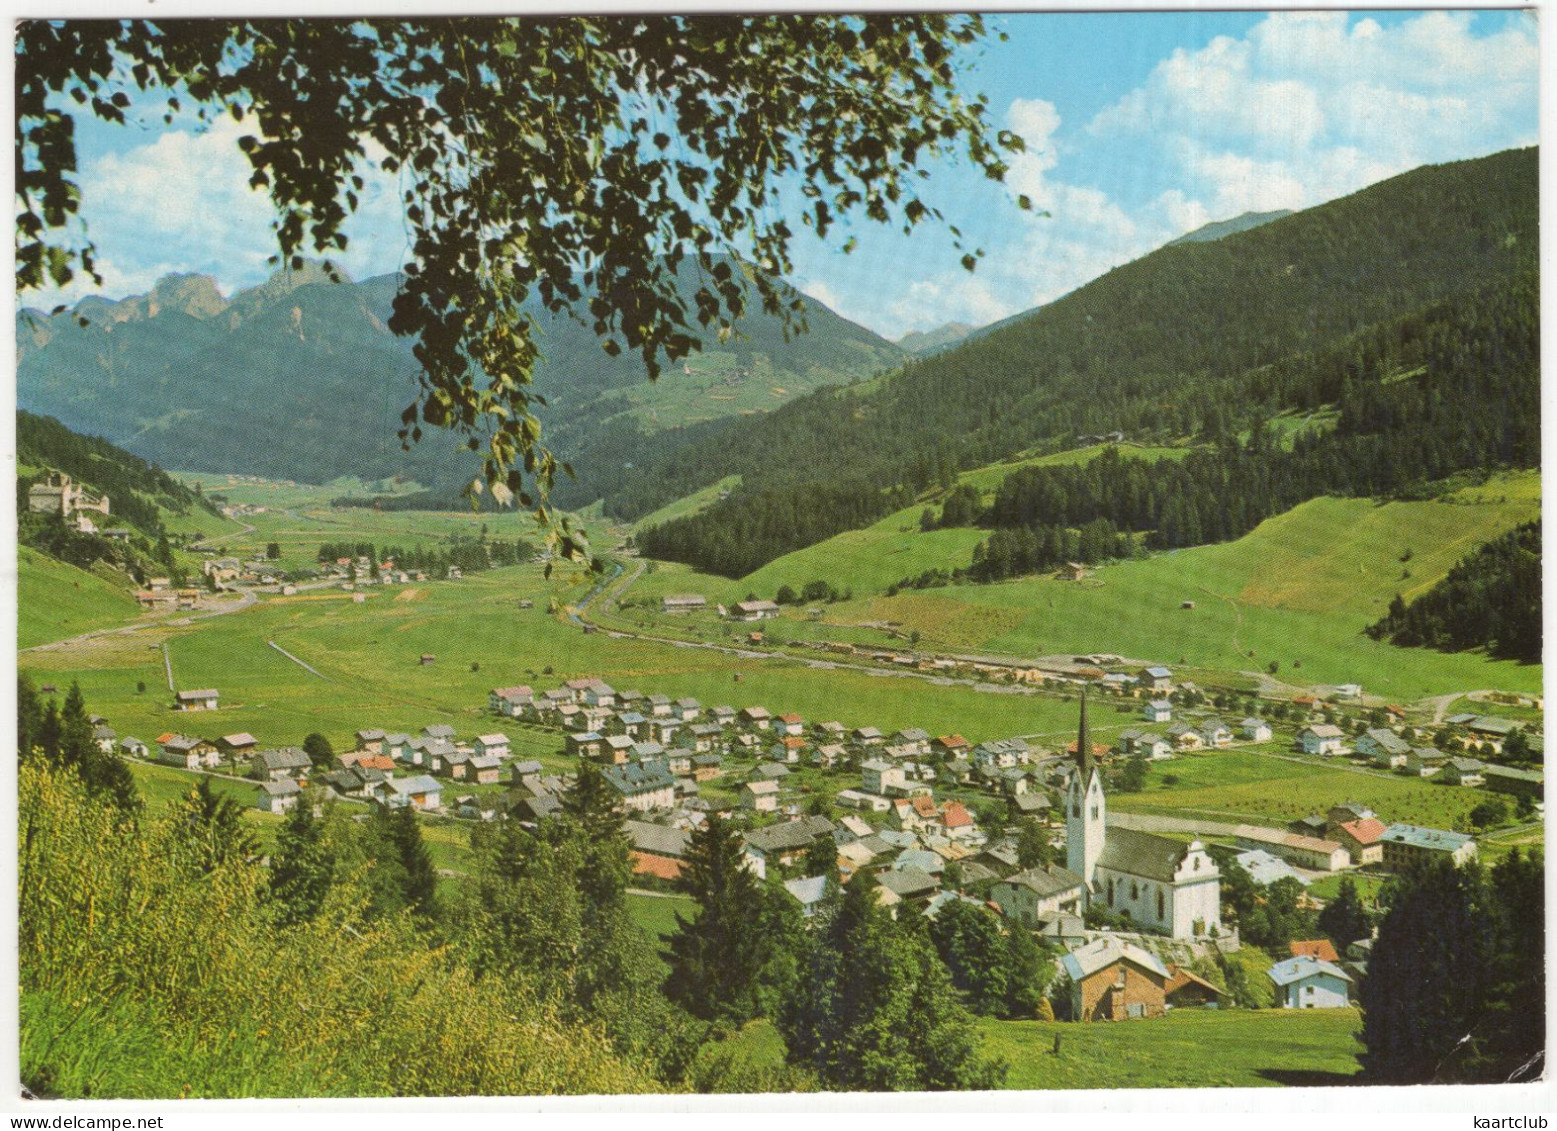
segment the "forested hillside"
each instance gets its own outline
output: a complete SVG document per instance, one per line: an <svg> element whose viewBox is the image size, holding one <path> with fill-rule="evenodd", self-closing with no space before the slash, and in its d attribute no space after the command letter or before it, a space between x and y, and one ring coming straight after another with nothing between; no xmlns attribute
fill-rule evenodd
<svg viewBox="0 0 1557 1131"><path fill-rule="evenodd" d="M1542 559L1540 523L1526 523L1467 555L1431 590L1408 605L1397 594L1387 615L1367 630L1376 639L1387 639L1396 645L1458 651L1485 646L1493 656L1538 664L1541 659L1542 629Z"/></svg>
<svg viewBox="0 0 1557 1131"><path fill-rule="evenodd" d="M890 512L902 492L952 484L955 473L1026 449L1064 446L1082 434L1119 430L1137 441L1198 435L1219 450L1146 475L1146 487L1108 483L1105 499L1093 498L1055 469L1014 485L992 518L1011 529L1108 519L1124 530L1152 530L1158 546L1234 537L1271 513L1316 494L1396 492L1464 468L1498 465L1532 466L1538 457L1537 153L1532 149L1414 171L1338 201L1213 241L1169 247L1109 274L1046 308L859 390L824 391L786 406L754 432L739 424L638 465L633 486L605 500L608 512L631 518L705 481L738 473L744 488L701 514L638 535L645 552L710 568L738 542L740 564L765 561L805 544L792 529L753 543L751 509L760 492L774 512L795 508L822 483L877 502L866 521ZM1342 421L1333 436L1305 440L1290 454L1263 440L1259 423L1285 410L1310 410L1339 403ZM807 528L836 532L860 521L857 501L846 515L813 514ZM1068 498L1020 500L1024 485ZM1234 444L1233 436L1253 431L1253 443Z"/></svg>
<svg viewBox="0 0 1557 1131"><path fill-rule="evenodd" d="M403 408L413 399L417 369L411 342L388 331L399 276L332 283L312 264L224 300L211 278L172 275L147 294L115 303L93 297L54 317L26 311L18 319L18 397L22 405L106 435L150 460L182 470L234 471L315 483L349 475L372 480L397 475L447 489L467 480L474 464L437 428L406 451L397 438ZM904 351L814 302L806 304L809 332L787 341L780 318L763 313L754 298L738 338L705 341L704 350L651 384L636 356L608 357L588 323L551 315L532 303L542 357L534 377L547 441L563 460L617 471L650 432L738 414L763 412L818 386L867 376L902 359Z"/></svg>

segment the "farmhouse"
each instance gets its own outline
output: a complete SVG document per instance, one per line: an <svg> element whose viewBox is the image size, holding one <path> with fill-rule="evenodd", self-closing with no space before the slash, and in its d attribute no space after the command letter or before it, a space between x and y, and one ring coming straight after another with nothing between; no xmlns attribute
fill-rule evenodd
<svg viewBox="0 0 1557 1131"><path fill-rule="evenodd" d="M1240 724L1245 740L1253 742L1262 742L1269 741L1272 737L1272 729L1268 723L1256 717L1250 717L1242 720Z"/></svg>
<svg viewBox="0 0 1557 1131"><path fill-rule="evenodd" d="M477 737L473 744L475 756L486 757L505 758L510 755L509 740L505 734L496 733Z"/></svg>
<svg viewBox="0 0 1557 1131"><path fill-rule="evenodd" d="M218 755L216 747L201 739L176 734L162 737L159 741L159 762L191 770L216 764Z"/></svg>
<svg viewBox="0 0 1557 1131"><path fill-rule="evenodd" d="M1358 753L1367 757L1375 764L1383 768L1397 768L1403 766L1411 750L1410 744L1390 730L1383 728L1373 728L1365 732L1356 742L1356 749Z"/></svg>
<svg viewBox="0 0 1557 1131"><path fill-rule="evenodd" d="M1320 871L1336 871L1349 866L1350 858L1346 849L1336 841L1256 826L1242 824L1235 826L1235 842L1242 849L1265 849L1297 866Z"/></svg>
<svg viewBox="0 0 1557 1131"><path fill-rule="evenodd" d="M519 717L533 701L533 691L528 685L492 689L489 693L488 708L495 713L511 717Z"/></svg>
<svg viewBox="0 0 1557 1131"><path fill-rule="evenodd" d="M215 688L189 691L181 691L176 694L174 708L183 711L214 710L218 708L219 693Z"/></svg>
<svg viewBox="0 0 1557 1131"><path fill-rule="evenodd" d="M742 808L758 812L773 812L777 806L778 783L770 779L745 783L740 790L740 800Z"/></svg>
<svg viewBox="0 0 1557 1131"><path fill-rule="evenodd" d="M1165 1001L1167 1009L1218 1006L1223 990L1186 968L1176 965L1169 965L1169 977L1165 985Z"/></svg>
<svg viewBox="0 0 1557 1131"><path fill-rule="evenodd" d="M1152 723L1169 723L1172 718L1172 704L1168 699L1149 701L1143 708L1143 716L1146 721Z"/></svg>
<svg viewBox="0 0 1557 1131"><path fill-rule="evenodd" d="M421 811L435 811L440 807L441 785L434 778L424 775L415 775L410 777L389 779L386 783L387 787L385 802L390 808L403 808L409 806Z"/></svg>
<svg viewBox="0 0 1557 1131"><path fill-rule="evenodd" d="M1345 1008L1349 1003L1349 989L1353 979L1335 964L1310 956L1299 956L1274 964L1267 973L1275 985L1277 1006L1281 1008Z"/></svg>
<svg viewBox="0 0 1557 1131"><path fill-rule="evenodd" d="M666 613L684 613L704 610L707 605L707 600L704 596L696 594L684 594L682 595L669 595L662 598L662 611Z"/></svg>
<svg viewBox="0 0 1557 1131"><path fill-rule="evenodd" d="M251 776L258 779L276 781L286 778L306 778L312 762L306 752L296 747L285 747L280 749L263 751L256 754L251 764Z"/></svg>
<svg viewBox="0 0 1557 1131"><path fill-rule="evenodd" d="M1477 786L1483 784L1486 765L1479 760L1466 758L1449 758L1445 763L1440 776L1440 781L1463 786Z"/></svg>
<svg viewBox="0 0 1557 1131"><path fill-rule="evenodd" d="M1067 954L1061 963L1071 982L1071 1010L1073 1018L1080 1021L1113 1021L1160 1016L1166 1012L1165 996L1169 973L1160 959L1145 950L1113 937L1104 937Z"/></svg>
<svg viewBox="0 0 1557 1131"><path fill-rule="evenodd" d="M1302 729L1298 736L1302 748L1305 753L1313 755L1335 755L1343 753L1344 745L1344 734L1339 727L1332 724L1313 724Z"/></svg>
<svg viewBox="0 0 1557 1131"><path fill-rule="evenodd" d="M731 607L731 618L740 621L756 621L775 618L780 614L779 606L771 601L759 600L738 602Z"/></svg>
<svg viewBox="0 0 1557 1131"><path fill-rule="evenodd" d="M255 807L263 811L275 814L283 814L294 809L303 790L296 780L285 778L275 781L265 781L258 784Z"/></svg>
<svg viewBox="0 0 1557 1131"><path fill-rule="evenodd" d="M1143 669L1139 674L1139 681L1143 689L1153 691L1167 691L1171 689L1172 683L1172 673L1170 669L1160 666L1150 666Z"/></svg>

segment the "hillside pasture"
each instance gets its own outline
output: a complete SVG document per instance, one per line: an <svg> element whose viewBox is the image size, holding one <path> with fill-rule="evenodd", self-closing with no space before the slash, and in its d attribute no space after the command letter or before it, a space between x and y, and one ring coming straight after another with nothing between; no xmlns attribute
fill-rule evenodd
<svg viewBox="0 0 1557 1131"><path fill-rule="evenodd" d="M89 572L56 560L25 546L18 547L18 646L24 648L63 639L86 632L131 623L141 615L138 604L126 589Z"/></svg>

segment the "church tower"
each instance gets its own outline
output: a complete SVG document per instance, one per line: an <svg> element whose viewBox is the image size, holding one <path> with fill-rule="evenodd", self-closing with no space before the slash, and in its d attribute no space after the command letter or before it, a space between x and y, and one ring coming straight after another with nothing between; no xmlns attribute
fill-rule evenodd
<svg viewBox="0 0 1557 1131"><path fill-rule="evenodd" d="M1105 841L1105 805L1101 773L1094 758L1088 725L1086 695L1083 689L1081 701L1079 730L1077 744L1077 770L1071 776L1066 799L1066 821L1067 869L1081 877L1090 893L1093 884L1097 865L1103 853Z"/></svg>

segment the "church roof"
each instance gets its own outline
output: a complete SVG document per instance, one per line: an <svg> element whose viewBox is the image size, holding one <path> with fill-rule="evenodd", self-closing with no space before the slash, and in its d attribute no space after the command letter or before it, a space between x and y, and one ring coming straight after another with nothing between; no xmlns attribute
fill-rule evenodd
<svg viewBox="0 0 1557 1131"><path fill-rule="evenodd" d="M1116 872L1167 883L1173 882L1179 864L1187 850L1183 843L1151 833L1117 827L1108 827L1104 850L1098 862L1100 867ZM1214 869L1207 873L1208 877L1217 874Z"/></svg>

